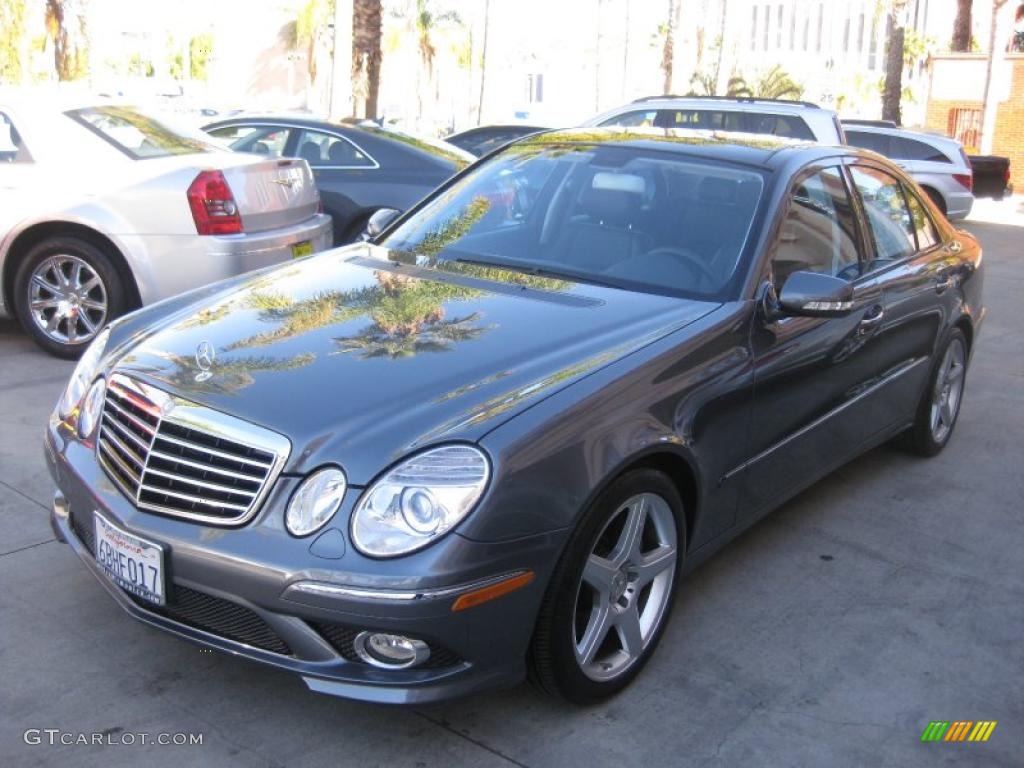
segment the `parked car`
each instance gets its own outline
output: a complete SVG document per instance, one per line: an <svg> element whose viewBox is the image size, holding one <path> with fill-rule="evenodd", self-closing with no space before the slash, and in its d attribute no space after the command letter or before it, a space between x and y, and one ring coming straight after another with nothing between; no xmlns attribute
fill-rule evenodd
<svg viewBox="0 0 1024 768"><path fill-rule="evenodd" d="M972 191L975 197L989 197L999 201L1013 193L1013 185L1011 181L1011 158L1000 156L967 155L967 159L970 165L973 177Z"/></svg>
<svg viewBox="0 0 1024 768"><path fill-rule="evenodd" d="M779 504L855 456L895 437L926 457L942 451L955 429L968 365L984 316L981 249L970 234L954 229L904 171L870 152L757 138L709 137L705 132L586 129L529 136L482 160L386 227L380 237L174 299L114 322L84 355L46 429L46 455L56 482L53 528L131 616L186 639L293 672L318 692L379 702L422 703L516 682L528 673L540 686L576 702L592 702L622 690L650 658L666 626L683 574Z"/></svg>
<svg viewBox="0 0 1024 768"><path fill-rule="evenodd" d="M229 153L199 138L175 131L165 123L130 106L91 102L60 105L38 97L31 101L0 100L0 315L15 314L31 338L53 355L76 357L107 323L130 309L227 277L330 247L330 219L318 212L319 200L308 165L301 161L276 162Z"/></svg>
<svg viewBox="0 0 1024 768"><path fill-rule="evenodd" d="M764 134L834 145L845 144L843 129L835 112L812 103L801 101L736 97L699 97L653 96L643 98L603 113L585 122L583 126L613 126L699 129Z"/></svg>
<svg viewBox="0 0 1024 768"><path fill-rule="evenodd" d="M288 116L246 116L207 124L203 129L211 135L227 142L232 150L281 157L301 157L311 166L325 209L334 222L333 239L336 245L352 242L362 233L370 216L379 208L407 209L448 178L475 160L473 156L452 145L379 127L368 121L332 122Z"/></svg>
<svg viewBox="0 0 1024 768"><path fill-rule="evenodd" d="M879 125L858 124L847 122L844 124L847 141L850 145L874 151L896 162L914 178L939 209L951 220L962 219L969 215L973 205L973 173L967 156L961 143L949 137Z"/></svg>
<svg viewBox="0 0 1024 768"><path fill-rule="evenodd" d="M493 151L511 142L532 134L543 131L548 129L542 127L518 124L494 125L480 126L446 136L445 141L468 152L476 157L480 157Z"/></svg>

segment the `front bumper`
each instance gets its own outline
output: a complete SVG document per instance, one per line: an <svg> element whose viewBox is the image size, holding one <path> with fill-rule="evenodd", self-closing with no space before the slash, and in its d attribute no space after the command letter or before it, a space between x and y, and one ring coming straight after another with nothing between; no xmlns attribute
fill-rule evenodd
<svg viewBox="0 0 1024 768"><path fill-rule="evenodd" d="M559 532L499 544L474 542L453 534L414 555L385 562L362 557L349 545L344 523L359 491L351 493L327 530L331 545L316 546L317 535L297 540L283 529L283 508L300 479L281 476L255 519L238 529L216 528L138 511L109 480L94 458L92 446L68 436L66 427L54 417L46 434L47 462L59 489L50 521L57 537L66 542L124 610L143 622L205 646L300 674L313 691L379 703L414 704L448 699L484 689L514 685L524 677L526 653L542 594L566 534ZM124 530L165 546L167 606L155 606L125 592L107 577L93 558L93 509ZM431 647L431 656L422 666L385 670L363 663L352 651L352 637L361 630L392 632L422 639ZM468 610L453 613L452 606L458 595L498 575L531 569L537 577L521 589ZM306 591L296 585L311 583L321 586Z"/></svg>

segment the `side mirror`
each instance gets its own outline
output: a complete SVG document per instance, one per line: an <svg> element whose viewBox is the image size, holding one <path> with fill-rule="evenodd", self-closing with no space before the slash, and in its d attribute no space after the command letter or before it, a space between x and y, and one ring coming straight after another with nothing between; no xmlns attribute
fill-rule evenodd
<svg viewBox="0 0 1024 768"><path fill-rule="evenodd" d="M401 213L398 209L384 207L377 209L370 217L367 222L365 229L360 238L364 241L370 240L376 237L388 227Z"/></svg>
<svg viewBox="0 0 1024 768"><path fill-rule="evenodd" d="M798 270L790 275L783 286L777 301L777 310L785 315L817 317L839 317L849 314L854 308L852 283L840 278L825 274Z"/></svg>

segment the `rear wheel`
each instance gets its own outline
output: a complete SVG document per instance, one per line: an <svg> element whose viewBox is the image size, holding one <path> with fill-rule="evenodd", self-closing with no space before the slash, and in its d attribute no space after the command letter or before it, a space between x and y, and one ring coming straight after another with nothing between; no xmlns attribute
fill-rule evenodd
<svg viewBox="0 0 1024 768"><path fill-rule="evenodd" d="M919 404L914 425L902 436L904 445L913 452L923 456L933 456L939 453L949 441L956 424L964 390L967 360L967 345L963 332L955 327L949 334L933 368L932 376Z"/></svg>
<svg viewBox="0 0 1024 768"><path fill-rule="evenodd" d="M643 468L623 475L601 494L581 520L556 568L542 605L530 651L530 678L543 690L580 704L597 702L620 691L637 675L654 650L666 624L674 598L685 541L685 527L682 502L673 484L660 472Z"/></svg>
<svg viewBox="0 0 1024 768"><path fill-rule="evenodd" d="M21 324L40 346L55 355L68 358L77 357L106 324L126 309L126 299L123 284L108 255L91 243L76 237L56 237L41 241L30 250L16 272L14 286L14 307Z"/></svg>

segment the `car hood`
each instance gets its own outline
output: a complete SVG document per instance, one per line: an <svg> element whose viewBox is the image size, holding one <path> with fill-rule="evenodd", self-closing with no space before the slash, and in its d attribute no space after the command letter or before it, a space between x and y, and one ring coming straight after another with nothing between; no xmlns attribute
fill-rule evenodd
<svg viewBox="0 0 1024 768"><path fill-rule="evenodd" d="M395 254L376 246L362 244L325 253L244 278L183 308L157 315L117 351L115 369L184 398L280 432L293 444L285 472L304 472L328 462L343 465L353 485L364 484L385 467L420 446L451 440L476 440L523 409L593 371L710 312L717 304L653 295L452 262L437 262L430 268L401 262ZM212 362L196 352L200 345L214 351Z"/></svg>

